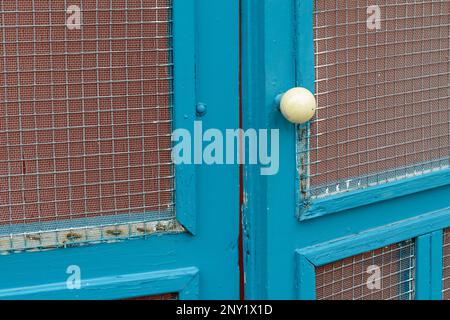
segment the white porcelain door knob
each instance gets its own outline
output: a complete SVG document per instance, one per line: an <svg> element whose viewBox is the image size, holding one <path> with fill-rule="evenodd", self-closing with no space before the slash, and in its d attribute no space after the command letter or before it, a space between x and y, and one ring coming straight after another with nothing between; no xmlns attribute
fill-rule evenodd
<svg viewBox="0 0 450 320"><path fill-rule="evenodd" d="M298 87L291 89L284 94L281 98L280 104L280 108L281 112L286 119L292 123L297 124L303 124L311 120L314 116L316 112L317 106L316 100L314 95L307 89Z"/></svg>

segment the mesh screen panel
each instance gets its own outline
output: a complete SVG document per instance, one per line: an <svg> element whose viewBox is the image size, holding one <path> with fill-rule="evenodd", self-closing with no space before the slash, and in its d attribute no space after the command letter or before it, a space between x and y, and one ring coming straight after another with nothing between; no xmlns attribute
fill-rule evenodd
<svg viewBox="0 0 450 320"><path fill-rule="evenodd" d="M170 293L172 294L155 295L151 296L141 297L129 299L126 300L145 301L169 301L178 300L178 294L174 294Z"/></svg>
<svg viewBox="0 0 450 320"><path fill-rule="evenodd" d="M443 299L446 300L450 300L450 229L448 229L444 231L443 249Z"/></svg>
<svg viewBox="0 0 450 320"><path fill-rule="evenodd" d="M397 244L370 252L352 257L327 265L317 268L316 273L316 298L319 300L414 300L415 260L415 248L414 241L408 241L406 242ZM369 277L378 275L372 271L374 266L378 268L379 272L378 283ZM374 285L369 287L368 283Z"/></svg>
<svg viewBox="0 0 450 320"><path fill-rule="evenodd" d="M174 218L174 170L171 162L172 88L171 0L79 0L69 1L31 0L1 1L0 8L0 104L0 235L9 236L27 233L66 230L62 240L57 236L46 235L45 242L50 245L75 240L94 240L100 237L129 236L132 232L143 233L151 229L164 229L168 225L154 224L149 227L142 225L130 227L130 222L167 221ZM42 235L32 235L19 240L19 244L0 238L0 247L32 246L43 241ZM66 10L73 5L80 7L81 23L79 28L69 28L66 23L71 16ZM97 230L97 235L67 231L97 225L117 227L113 229Z"/></svg>
<svg viewBox="0 0 450 320"><path fill-rule="evenodd" d="M316 94L318 102L317 116L311 125L309 153L310 170L308 184L308 192L312 198L384 183L449 167L450 159L450 130L449 85L450 1L424 0L339 1L335 0L315 0L314 21L316 79ZM368 29L367 21L369 16L366 9L376 3L381 10L381 29Z"/></svg>

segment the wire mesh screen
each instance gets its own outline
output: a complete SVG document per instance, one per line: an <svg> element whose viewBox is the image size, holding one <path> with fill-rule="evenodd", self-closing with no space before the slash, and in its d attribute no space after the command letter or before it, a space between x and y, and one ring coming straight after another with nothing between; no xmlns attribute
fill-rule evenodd
<svg viewBox="0 0 450 320"><path fill-rule="evenodd" d="M14 249L40 245L58 245L72 241L99 240L109 237L128 237L135 233L139 235L155 229L167 229L167 222L174 218L174 170L171 162L172 88L171 0L69 0L61 1L39 0L18 0L0 2L0 71L0 237L0 248ZM116 226L112 228L90 230L84 229L96 226ZM40 234L40 232L63 231L63 234ZM136 223L160 221L147 225Z"/></svg>
<svg viewBox="0 0 450 320"><path fill-rule="evenodd" d="M365 0L351 1L315 0L314 19L316 90L318 105L317 117L311 124L309 152L310 168L308 186L310 196L314 198L385 183L449 167L450 159L449 56L450 30L450 0L385 0L373 2ZM376 8L368 8L373 4L377 4Z"/></svg>
<svg viewBox="0 0 450 320"><path fill-rule="evenodd" d="M446 300L450 300L450 229L448 229L444 231L443 247L443 299Z"/></svg>
<svg viewBox="0 0 450 320"><path fill-rule="evenodd" d="M319 300L413 300L415 293L414 285L415 275L415 245L413 240L404 242L352 257L327 265L317 268L316 273L316 298Z"/></svg>
<svg viewBox="0 0 450 320"><path fill-rule="evenodd" d="M129 299L126 300L146 301L170 301L179 300L178 298L178 294L171 293L171 294L154 295L152 296L141 297Z"/></svg>

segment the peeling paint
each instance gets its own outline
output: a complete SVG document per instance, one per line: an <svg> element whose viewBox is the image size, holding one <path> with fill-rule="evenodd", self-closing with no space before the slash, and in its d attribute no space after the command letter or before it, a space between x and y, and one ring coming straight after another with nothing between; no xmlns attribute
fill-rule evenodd
<svg viewBox="0 0 450 320"><path fill-rule="evenodd" d="M4 255L13 253L48 250L81 246L106 242L112 242L123 241L128 239L139 238L164 233L182 233L186 230L175 220L169 220L167 221L144 222L119 225L105 226L86 228L45 232L40 232L25 234L12 234L8 236L0 237L0 254Z"/></svg>

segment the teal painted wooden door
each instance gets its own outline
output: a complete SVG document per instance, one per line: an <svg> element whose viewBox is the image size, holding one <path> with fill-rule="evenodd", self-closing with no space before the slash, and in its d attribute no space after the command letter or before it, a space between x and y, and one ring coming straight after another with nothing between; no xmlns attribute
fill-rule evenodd
<svg viewBox="0 0 450 320"><path fill-rule="evenodd" d="M415 1L377 1L374 7L364 1L297 0L293 1L248 1L243 2L244 128L267 127L280 130L280 171L277 175L262 177L256 168L248 166L245 182L244 227L246 234L246 295L250 298L296 299L440 299L448 296L448 234L445 230L450 226L450 210L449 161L450 157L449 58L449 28L448 13L450 1L419 2ZM285 120L278 110L276 97L296 86L306 88L315 93L318 109L315 118L306 125L294 125Z"/></svg>
<svg viewBox="0 0 450 320"><path fill-rule="evenodd" d="M119 299L159 296L181 299L239 299L238 237L239 227L239 169L237 165L207 166L186 161L178 164L171 152L178 140L171 132L184 133L184 139L194 138L194 123L222 131L239 127L239 5L237 1L205 0L127 0L33 1L2 2L0 6L1 59L0 163L0 298Z"/></svg>

